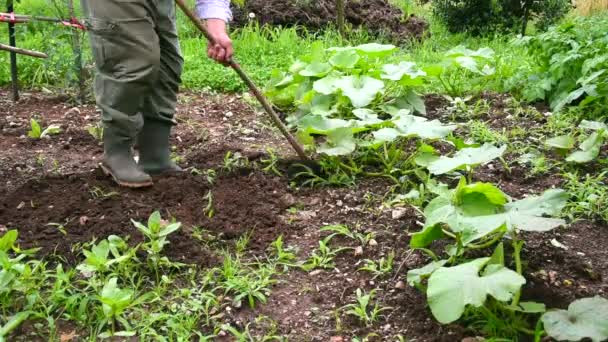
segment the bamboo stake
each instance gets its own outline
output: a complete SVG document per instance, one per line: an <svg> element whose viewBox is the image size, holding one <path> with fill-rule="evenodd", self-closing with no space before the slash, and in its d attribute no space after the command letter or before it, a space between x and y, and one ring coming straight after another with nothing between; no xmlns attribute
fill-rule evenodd
<svg viewBox="0 0 608 342"><path fill-rule="evenodd" d="M29 56L39 58L44 58L44 59L48 58L48 55L44 54L45 53L35 51L18 48L3 44L0 44L0 50L7 51L15 53Z"/></svg>
<svg viewBox="0 0 608 342"><path fill-rule="evenodd" d="M79 30L72 28L72 48L74 56L74 70L77 75L79 94L79 101L82 105L86 99L84 75L82 65L82 59L81 38ZM67 0L69 14L71 18L75 18L75 12L74 7L73 0Z"/></svg>

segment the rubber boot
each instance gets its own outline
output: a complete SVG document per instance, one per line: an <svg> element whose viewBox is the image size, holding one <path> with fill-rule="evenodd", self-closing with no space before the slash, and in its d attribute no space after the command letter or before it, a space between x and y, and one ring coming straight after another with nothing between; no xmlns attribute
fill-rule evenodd
<svg viewBox="0 0 608 342"><path fill-rule="evenodd" d="M154 175L165 173L170 173L181 172L182 170L176 163L171 160L170 155L170 148L169 139L172 125L160 121L146 120L142 129L138 136L139 162L140 168L149 174Z"/></svg>
<svg viewBox="0 0 608 342"><path fill-rule="evenodd" d="M139 168L133 157L131 146L132 139L118 135L109 127L104 128L104 155L101 167L105 174L111 176L118 185L131 188L139 188L152 186L153 182L151 177Z"/></svg>

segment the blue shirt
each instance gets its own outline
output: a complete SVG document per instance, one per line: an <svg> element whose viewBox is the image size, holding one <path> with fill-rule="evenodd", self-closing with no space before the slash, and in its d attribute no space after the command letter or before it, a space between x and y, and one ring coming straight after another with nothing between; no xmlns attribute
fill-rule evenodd
<svg viewBox="0 0 608 342"><path fill-rule="evenodd" d="M229 22L232 18L232 14L230 8L230 0L196 0L196 11L198 15L201 19L220 19Z"/></svg>

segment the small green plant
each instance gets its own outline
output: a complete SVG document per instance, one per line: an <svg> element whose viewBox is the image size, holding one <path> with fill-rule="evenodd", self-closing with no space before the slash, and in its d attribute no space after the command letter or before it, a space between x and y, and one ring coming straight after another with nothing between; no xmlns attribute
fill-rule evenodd
<svg viewBox="0 0 608 342"><path fill-rule="evenodd" d="M137 333L134 331L130 331L131 326L124 316L126 310L131 307L140 305L148 301L152 298L152 294L146 294L136 298L135 291L131 289L122 289L117 286L118 279L114 277L108 280L103 287L97 298L102 305L103 320L100 323L101 328L109 323L112 330L103 333L98 336L101 338L105 338L117 336L124 337L134 336ZM121 331L116 331L116 326L118 322L127 330Z"/></svg>
<svg viewBox="0 0 608 342"><path fill-rule="evenodd" d="M427 165L430 172L434 175L440 175L452 172L452 171L461 170L465 172L469 180L471 180L474 169L479 166L490 162L497 158L501 158L507 148L506 144L505 146L497 147L491 144L485 144L479 147L467 147L458 151L452 156L437 156L433 151L427 159L429 161Z"/></svg>
<svg viewBox="0 0 608 342"><path fill-rule="evenodd" d="M583 217L602 220L608 223L608 208L606 204L608 200L608 193L606 177L608 176L608 170L595 175L588 174L581 176L579 172L567 172L563 174L566 181L564 187L571 195L571 199L566 206L565 213L572 219Z"/></svg>
<svg viewBox="0 0 608 342"><path fill-rule="evenodd" d="M503 132L498 132L492 129L484 122L476 120L472 120L466 125L468 125L470 137L475 141L479 143L489 143L497 145L505 145L509 143L509 139L506 135L503 128Z"/></svg>
<svg viewBox="0 0 608 342"><path fill-rule="evenodd" d="M33 118L30 121L31 128L28 132L28 137L35 139L41 139L53 135L59 134L61 131L60 125L51 125L44 129L43 130L41 126L38 121Z"/></svg>
<svg viewBox="0 0 608 342"><path fill-rule="evenodd" d="M92 274L96 272L103 273L110 271L116 265L127 262L135 256L136 249L129 249L124 241L118 236L113 235L92 246L91 250L84 249L83 252L85 258L84 262L78 265L77 269L83 273L88 274Z"/></svg>
<svg viewBox="0 0 608 342"><path fill-rule="evenodd" d="M228 173L234 172L235 170L244 168L248 168L250 165L249 159L241 154L240 152L236 152L228 151L225 155L223 161L222 170Z"/></svg>
<svg viewBox="0 0 608 342"><path fill-rule="evenodd" d="M280 158L279 157L276 152L272 149L268 149L266 150L268 155L267 157L260 160L260 162L262 165L262 169L264 172L271 173L280 177L283 174L278 170Z"/></svg>
<svg viewBox="0 0 608 342"><path fill-rule="evenodd" d="M226 253L221 271L221 284L226 294L234 294L233 303L237 306L241 306L241 301L246 299L251 309L254 308L257 301L265 303L269 292L269 286L277 282L272 278L275 273L274 269L266 265L258 264L259 268L251 268L245 267L238 258L234 258Z"/></svg>
<svg viewBox="0 0 608 342"><path fill-rule="evenodd" d="M365 234L358 232L353 232L351 229L344 225L330 225L320 228L320 232L331 232L331 234L324 238L324 242L328 242L336 236L344 236L357 241L363 246L367 245L367 244L373 237L373 233L369 233Z"/></svg>
<svg viewBox="0 0 608 342"><path fill-rule="evenodd" d="M147 260L150 267L155 271L157 283L160 281L160 267L164 265L171 265L175 266L179 264L170 262L168 258L162 255L163 250L165 245L170 244L167 239L169 235L177 231L181 227L181 223L177 222L170 223L162 219L160 212L155 211L149 217L146 225L136 221L132 220L133 225L143 234L146 240L140 247L148 254Z"/></svg>
<svg viewBox="0 0 608 342"><path fill-rule="evenodd" d="M95 186L88 192L90 193L92 198L95 199L107 199L111 198L115 196L119 196L120 195L118 192L114 191L107 191L97 186Z"/></svg>
<svg viewBox="0 0 608 342"><path fill-rule="evenodd" d="M104 128L102 123L99 123L95 125L90 125L86 128L88 133L96 140L100 142L104 141L103 140L103 136Z"/></svg>
<svg viewBox="0 0 608 342"><path fill-rule="evenodd" d="M285 247L284 244L283 237L281 234L276 240L272 242L269 248L270 252L274 258L274 262L287 266L294 266L294 263L297 257L294 252L292 247Z"/></svg>
<svg viewBox="0 0 608 342"><path fill-rule="evenodd" d="M319 248L314 250L312 254L308 259L301 267L304 271L310 271L317 268L331 269L335 267L333 261L336 256L341 252L347 249L343 247L341 248L333 249L328 245L328 241L325 239L319 242Z"/></svg>
<svg viewBox="0 0 608 342"><path fill-rule="evenodd" d="M368 259L364 260L365 265L358 270L362 271L366 271L371 273L374 275L374 279L383 276L392 272L393 268L393 264L395 255L392 250L387 257L380 258L377 262L373 260Z"/></svg>
<svg viewBox="0 0 608 342"><path fill-rule="evenodd" d="M364 293L361 289L356 289L356 303L347 305L342 308L346 314L351 315L356 317L363 323L368 327L378 320L381 312L391 309L387 307L381 307L376 303L371 306L375 295L375 290L373 290L368 293Z"/></svg>
<svg viewBox="0 0 608 342"><path fill-rule="evenodd" d="M212 191L210 190L204 197L203 199L207 201L207 206L203 209L203 213L208 217L212 219L215 214L213 195Z"/></svg>

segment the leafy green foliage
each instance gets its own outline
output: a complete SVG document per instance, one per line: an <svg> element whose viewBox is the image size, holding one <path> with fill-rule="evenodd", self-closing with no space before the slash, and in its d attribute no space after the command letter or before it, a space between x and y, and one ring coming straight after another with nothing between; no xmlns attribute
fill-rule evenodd
<svg viewBox="0 0 608 342"><path fill-rule="evenodd" d="M462 96L466 93L478 93L482 91L487 83L496 72L494 51L486 47L475 50L469 49L462 45L458 45L445 53L440 63L428 66L424 69L429 76L437 78L447 94L452 97Z"/></svg>
<svg viewBox="0 0 608 342"><path fill-rule="evenodd" d="M558 20L566 14L570 8L570 1L561 0L526 1L522 2L510 0L491 1L487 0L441 0L433 2L433 14L446 25L451 32L466 32L476 35L498 31L507 31L516 29L521 32L520 27L526 24L528 17L536 19L537 27L544 28Z"/></svg>
<svg viewBox="0 0 608 342"><path fill-rule="evenodd" d="M574 301L569 305L568 310L561 310L549 311L542 316L542 320L546 332L550 336L558 340L579 341L588 338L595 342L604 341L608 338L608 299L597 296L592 298L585 298Z"/></svg>
<svg viewBox="0 0 608 342"><path fill-rule="evenodd" d="M608 74L606 70L608 66L608 59L604 53L608 48L608 43L605 38L605 30L608 19L604 15L588 18L574 18L558 26L552 27L545 33L535 36L525 37L519 40L518 44L527 47L529 53L535 57L535 62L529 65L522 65L518 73L510 82L514 91L521 89L522 97L529 101L546 100L556 112L568 105L577 104L591 109L591 116L601 117L603 108L608 104Z"/></svg>
<svg viewBox="0 0 608 342"><path fill-rule="evenodd" d="M427 296L432 313L438 321L445 324L453 322L459 319L463 313L466 306L471 305L478 307L482 306L489 295L500 301L509 301L526 281L521 275L500 265L487 265L491 258L481 258L453 267L442 267L436 270L430 277L428 283ZM485 265L485 268L481 275L479 274Z"/></svg>
<svg viewBox="0 0 608 342"><path fill-rule="evenodd" d="M450 126L445 127L435 121L428 123L426 119L411 115L416 111L425 113L424 103L414 90L424 84L426 73L418 68L413 62L387 63L396 50L395 46L372 43L358 46L324 49L317 43L309 54L301 56L286 73L277 71L267 93L276 105L289 108L296 108L296 112L289 118L290 123L297 127L300 140L309 145L316 146L317 152L332 156L340 156L352 154L358 146L367 146L396 139L400 136L420 136L436 138L444 137L455 128ZM315 143L319 135L325 138L321 144ZM418 127L409 127L414 123L418 123Z"/></svg>

